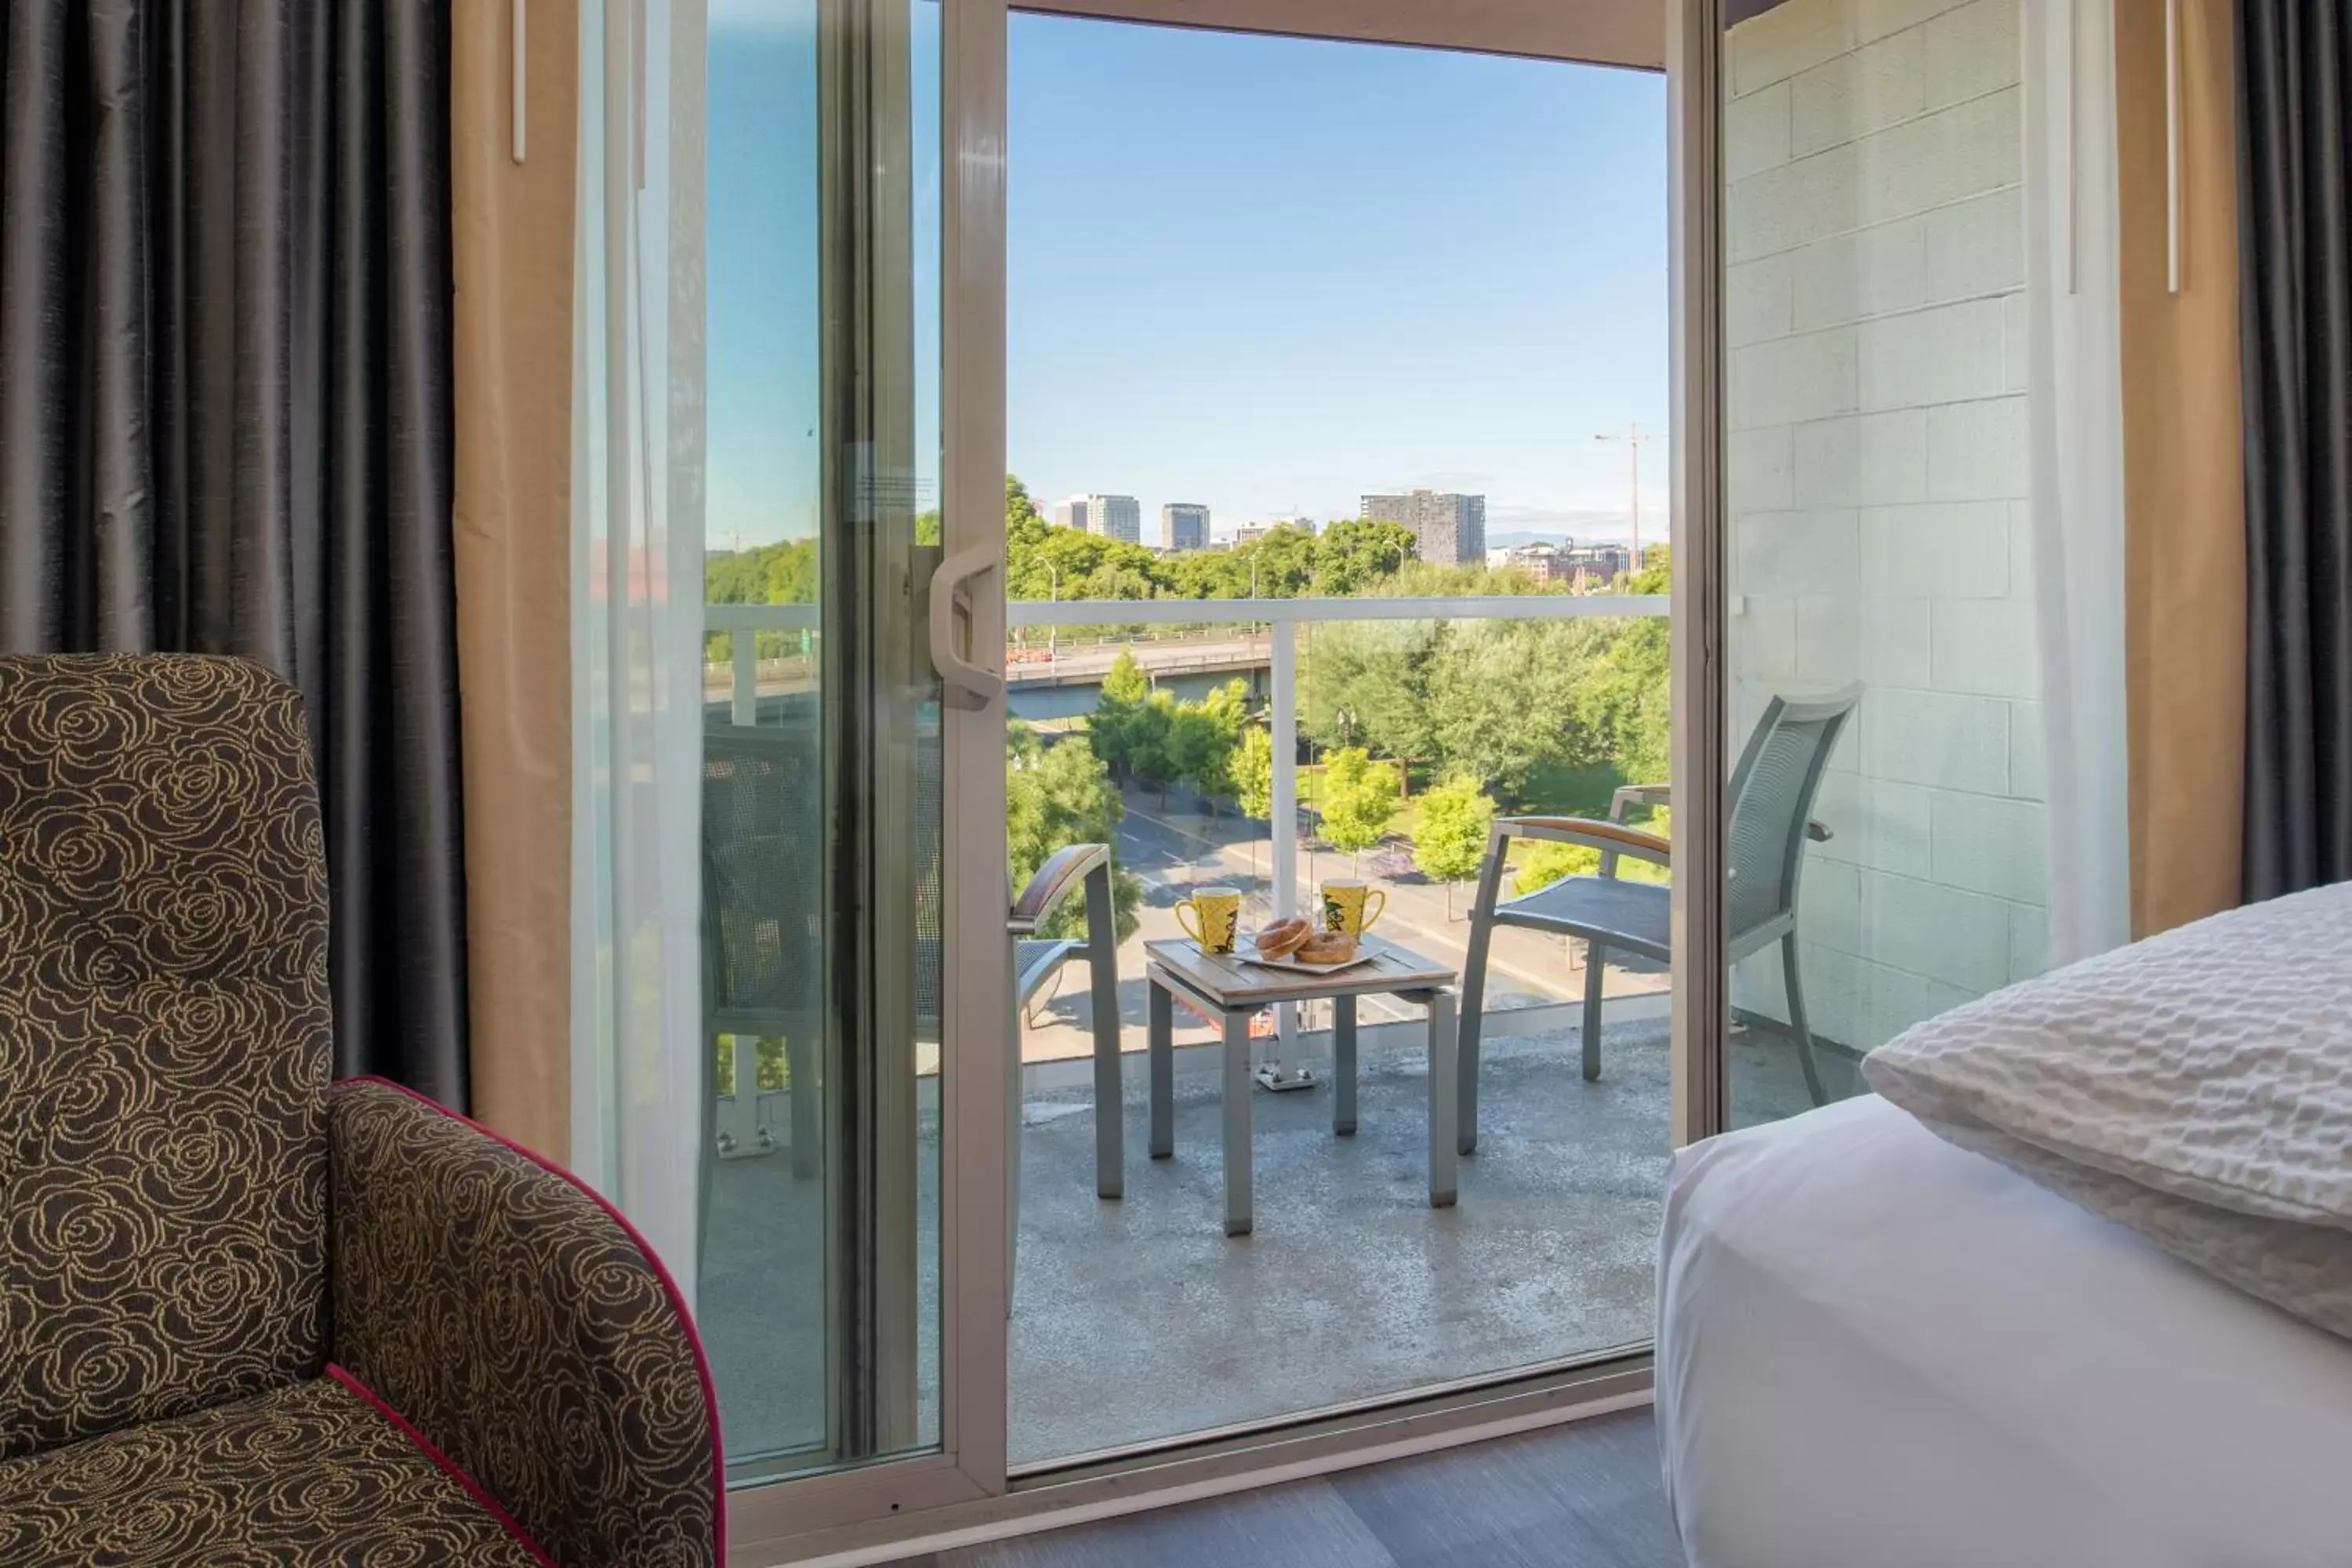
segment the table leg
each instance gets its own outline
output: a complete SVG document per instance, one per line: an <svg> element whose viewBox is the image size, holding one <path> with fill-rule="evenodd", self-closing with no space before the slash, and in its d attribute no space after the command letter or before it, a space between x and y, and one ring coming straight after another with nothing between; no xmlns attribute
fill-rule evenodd
<svg viewBox="0 0 2352 1568"><path fill-rule="evenodd" d="M1250 1010L1245 1008L1223 1013L1223 1148L1225 1196L1225 1232L1230 1237L1248 1234L1253 1228L1253 1179L1251 1137Z"/></svg>
<svg viewBox="0 0 2352 1568"><path fill-rule="evenodd" d="M1148 983L1149 1009L1148 1054L1150 1128L1148 1154L1154 1159L1169 1158L1173 1152L1172 1067L1172 999L1170 992L1154 979Z"/></svg>
<svg viewBox="0 0 2352 1568"><path fill-rule="evenodd" d="M1455 1007L1452 992L1442 990L1428 994L1429 1173L1430 1203L1433 1207L1451 1206L1456 1202L1458 1161Z"/></svg>
<svg viewBox="0 0 2352 1568"><path fill-rule="evenodd" d="M1347 994L1333 1000L1333 1026L1335 1092L1332 1130L1337 1136L1351 1136L1358 1131L1358 1096L1357 998Z"/></svg>

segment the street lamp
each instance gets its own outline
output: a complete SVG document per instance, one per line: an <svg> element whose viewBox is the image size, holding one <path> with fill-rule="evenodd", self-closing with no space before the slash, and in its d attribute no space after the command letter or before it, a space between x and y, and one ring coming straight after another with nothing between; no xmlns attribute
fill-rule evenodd
<svg viewBox="0 0 2352 1568"><path fill-rule="evenodd" d="M1054 679L1058 679L1058 624L1049 624L1049 669ZM1058 568L1049 561L1045 565L1049 574L1049 602L1058 603Z"/></svg>
<svg viewBox="0 0 2352 1568"><path fill-rule="evenodd" d="M1637 423L1622 433L1605 433L1595 435L1594 439L1601 442L1624 441L1628 446L1631 486L1632 562L1631 573L1637 575L1643 568L1640 539L1640 451L1643 441L1656 439L1655 432L1643 432Z"/></svg>

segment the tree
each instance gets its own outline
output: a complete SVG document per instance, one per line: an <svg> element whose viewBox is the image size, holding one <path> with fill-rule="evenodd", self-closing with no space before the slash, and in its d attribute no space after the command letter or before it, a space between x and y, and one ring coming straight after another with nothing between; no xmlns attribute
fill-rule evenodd
<svg viewBox="0 0 2352 1568"><path fill-rule="evenodd" d="M1477 872L1484 857L1496 805L1474 776L1460 773L1423 793L1412 837L1414 863L1421 871L1446 885L1448 917L1452 917L1454 884Z"/></svg>
<svg viewBox="0 0 2352 1568"><path fill-rule="evenodd" d="M1328 595L1353 595L1372 584L1391 577L1417 554L1417 541L1412 531L1397 523L1361 519L1334 521L1316 538L1313 550L1315 585L1318 593Z"/></svg>
<svg viewBox="0 0 2352 1568"><path fill-rule="evenodd" d="M1213 815L1215 798L1232 791L1231 765L1235 744L1234 735L1222 727L1202 704L1173 705L1167 740L1169 772L1211 802Z"/></svg>
<svg viewBox="0 0 2352 1568"><path fill-rule="evenodd" d="M1092 747L1104 763L1118 771L1134 772L1134 752L1143 738L1144 712L1150 697L1150 685L1130 649L1122 649L1103 680L1095 713L1089 718L1089 732Z"/></svg>
<svg viewBox="0 0 2352 1568"><path fill-rule="evenodd" d="M1211 691L1201 702L1174 706L1167 742L1171 772L1209 800L1213 816L1218 798L1234 791L1233 763L1247 712L1247 687L1236 679Z"/></svg>
<svg viewBox="0 0 2352 1568"><path fill-rule="evenodd" d="M1128 767L1138 784L1158 790L1164 807L1167 787L1182 774L1173 746L1178 708L1171 693L1155 691L1146 701L1129 710L1118 724Z"/></svg>
<svg viewBox="0 0 2352 1568"><path fill-rule="evenodd" d="M1273 810L1274 749L1269 732L1253 726L1243 730L1232 769L1239 806L1244 816L1270 821Z"/></svg>
<svg viewBox="0 0 2352 1568"><path fill-rule="evenodd" d="M1531 841L1522 858L1512 866L1513 891L1521 896L1539 889L1570 876L1596 874L1601 855L1597 849L1585 845L1540 840Z"/></svg>
<svg viewBox="0 0 2352 1568"><path fill-rule="evenodd" d="M1053 853L1072 844L1094 842L1117 846L1117 827L1125 808L1103 763L1084 740L1073 737L1048 745L1028 726L1016 721L1008 728L1007 837L1013 887L1022 888ZM1134 873L1114 864L1113 901L1118 940L1123 941L1137 930L1143 887ZM1075 936L1085 931L1084 900L1074 897L1056 910L1047 930L1055 936Z"/></svg>
<svg viewBox="0 0 2352 1568"><path fill-rule="evenodd" d="M1150 694L1150 683L1130 648L1122 648L1106 675L1100 689L1103 699L1136 705L1144 702Z"/></svg>
<svg viewBox="0 0 2352 1568"><path fill-rule="evenodd" d="M1361 852L1381 841L1395 814L1402 787L1399 769L1388 763L1373 763L1362 748L1343 748L1328 755L1318 795L1320 836L1337 850L1349 855L1360 870Z"/></svg>

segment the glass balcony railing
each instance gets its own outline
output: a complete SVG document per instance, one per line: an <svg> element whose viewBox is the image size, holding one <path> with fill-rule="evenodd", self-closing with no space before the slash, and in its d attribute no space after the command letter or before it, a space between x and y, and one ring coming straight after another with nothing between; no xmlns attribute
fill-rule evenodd
<svg viewBox="0 0 2352 1568"><path fill-rule="evenodd" d="M1529 594L1473 596L1021 602L1007 606L1009 836L1014 885L1066 842L1109 841L1117 862L1122 1048L1145 1048L1144 942L1180 935L1173 907L1198 886L1241 888L1248 923L1308 907L1322 879L1357 876L1387 895L1381 933L1431 958L1460 963L1487 816L1530 812L1603 816L1618 786L1663 781L1668 706L1664 595ZM785 722L816 690L817 619L812 605L710 605L705 693L714 726ZM1547 1034L1570 1027L1584 994L1583 954L1566 939L1507 929L1489 956L1488 1032ZM1023 1021L1022 1056L1033 1084L1083 1075L1094 1033L1082 966L1037 1000ZM1328 1053L1327 1019L1307 1009L1262 1019L1261 1063L1278 1075ZM1612 1018L1664 1004L1667 974L1615 960L1604 977ZM1507 893L1590 868L1591 850L1528 844L1515 858ZM1204 1021L1179 1018L1179 1046L1212 1041ZM1368 1001L1365 1025L1387 1021Z"/></svg>

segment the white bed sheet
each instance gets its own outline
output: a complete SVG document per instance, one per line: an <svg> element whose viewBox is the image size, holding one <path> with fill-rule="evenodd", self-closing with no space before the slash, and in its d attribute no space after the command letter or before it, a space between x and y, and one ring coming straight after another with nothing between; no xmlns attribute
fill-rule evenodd
<svg viewBox="0 0 2352 1568"><path fill-rule="evenodd" d="M1657 1422L1666 1484L1693 1568L1935 1568L1942 1564L2141 1568L2352 1564L2352 1345L2244 1296L1996 1164L1946 1143L1895 1106L1870 1096L1689 1148L1674 1162L1660 1251Z"/></svg>

